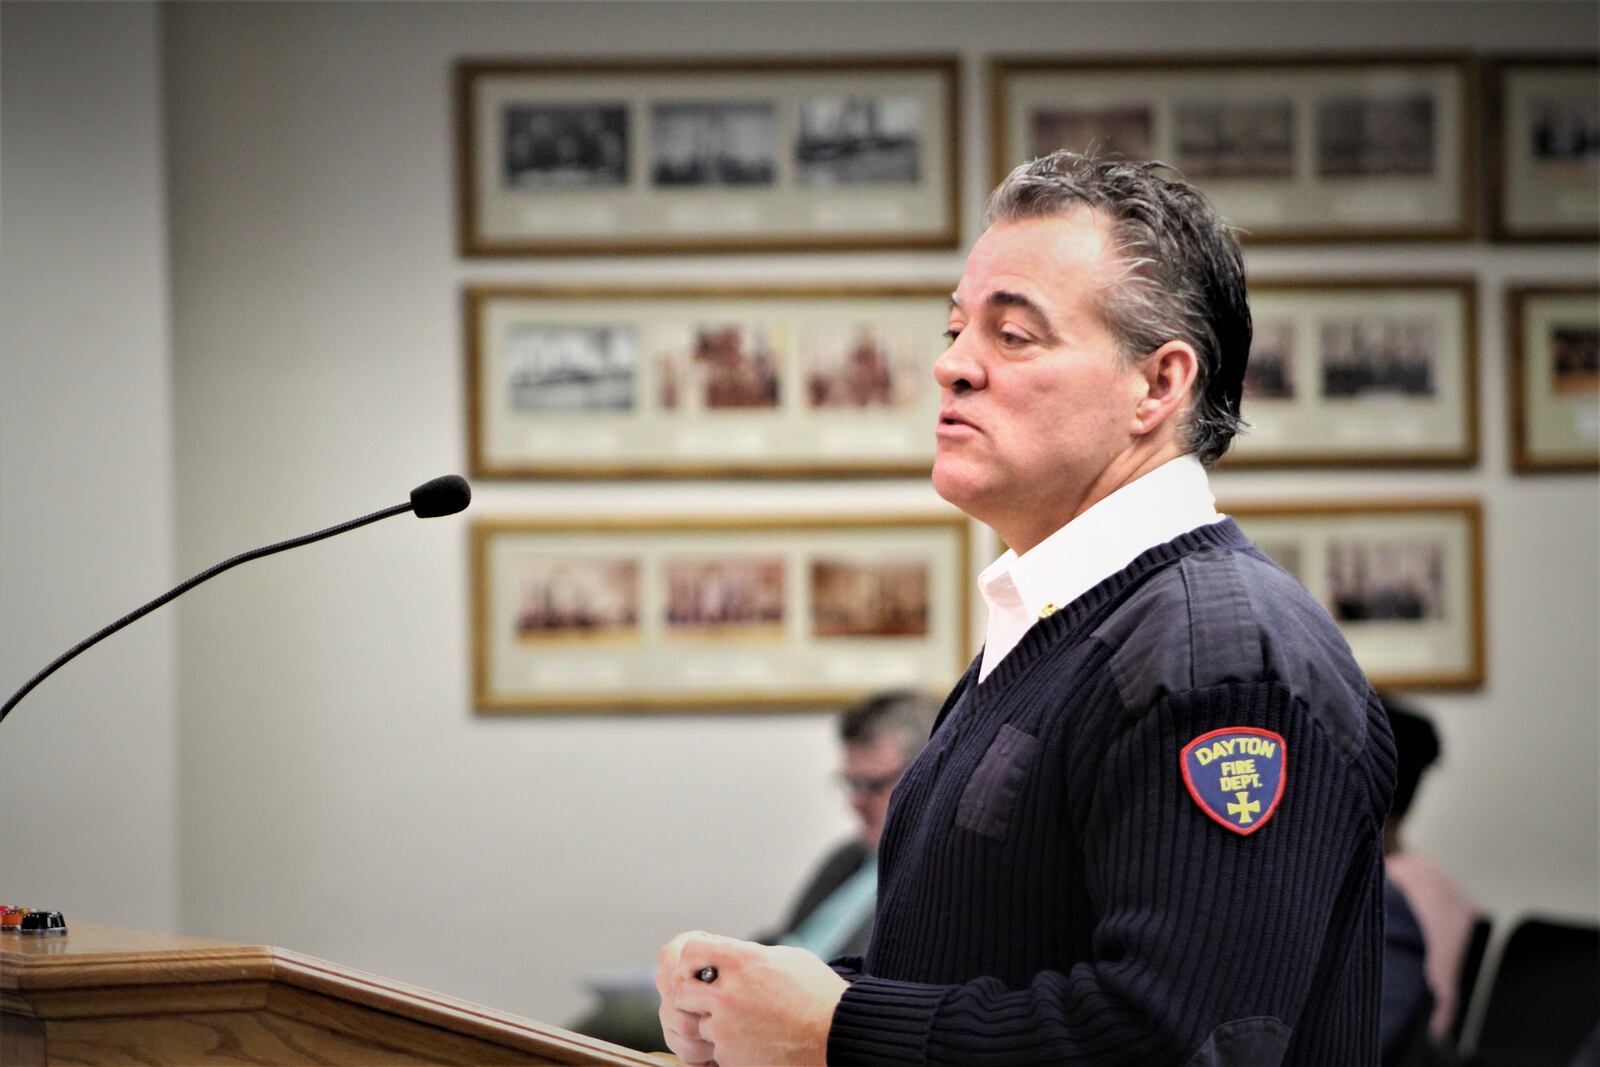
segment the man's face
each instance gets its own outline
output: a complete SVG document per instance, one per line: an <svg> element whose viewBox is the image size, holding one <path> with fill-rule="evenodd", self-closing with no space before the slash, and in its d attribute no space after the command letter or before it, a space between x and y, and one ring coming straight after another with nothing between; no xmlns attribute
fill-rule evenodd
<svg viewBox="0 0 1600 1067"><path fill-rule="evenodd" d="M1098 307L1102 291L1119 265L1104 218L1085 207L1065 215L996 224L972 248L948 318L952 343L934 365L943 400L932 483L943 498L996 529L1012 548L1022 553L1081 512L1094 484L1132 443L1137 376L1125 369Z"/></svg>
<svg viewBox="0 0 1600 1067"><path fill-rule="evenodd" d="M876 848L882 832L892 790L905 768L905 754L898 738L891 734L879 736L868 742L845 744L842 775L850 802L861 822L861 840L870 848Z"/></svg>

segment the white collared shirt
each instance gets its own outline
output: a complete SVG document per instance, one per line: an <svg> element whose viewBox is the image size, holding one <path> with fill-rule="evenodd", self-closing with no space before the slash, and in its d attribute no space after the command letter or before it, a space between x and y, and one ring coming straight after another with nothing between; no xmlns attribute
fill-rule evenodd
<svg viewBox="0 0 1600 1067"><path fill-rule="evenodd" d="M1019 642L1048 606L1052 610L1064 607L1150 549L1201 526L1220 521L1204 466L1191 454L1175 458L1104 498L1021 556L1009 550L981 572L978 586L989 611L980 682Z"/></svg>

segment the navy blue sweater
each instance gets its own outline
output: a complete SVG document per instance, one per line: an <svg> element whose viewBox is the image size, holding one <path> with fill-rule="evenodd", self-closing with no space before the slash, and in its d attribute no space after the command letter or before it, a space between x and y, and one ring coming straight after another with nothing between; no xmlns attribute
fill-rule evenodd
<svg viewBox="0 0 1600 1067"><path fill-rule="evenodd" d="M951 695L930 743L896 788L881 846L878 912L868 955L835 963L850 983L829 1029L829 1064L1351 1065L1376 1064L1382 951L1381 830L1394 782L1394 753L1385 715L1333 622L1311 596L1224 519L1156 547L1032 629L980 684L975 663Z"/></svg>

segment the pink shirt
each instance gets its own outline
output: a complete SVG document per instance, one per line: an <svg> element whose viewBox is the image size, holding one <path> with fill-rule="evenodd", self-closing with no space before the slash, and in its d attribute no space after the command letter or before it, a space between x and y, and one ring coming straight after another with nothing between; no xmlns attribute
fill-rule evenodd
<svg viewBox="0 0 1600 1067"><path fill-rule="evenodd" d="M1386 872L1405 897L1422 930L1425 946L1425 966L1428 983L1435 1000L1435 1008L1430 1024L1430 1031L1436 1040L1444 1040L1456 1010L1457 981L1465 950L1479 911L1440 866L1431 859L1415 853L1397 853L1385 857Z"/></svg>

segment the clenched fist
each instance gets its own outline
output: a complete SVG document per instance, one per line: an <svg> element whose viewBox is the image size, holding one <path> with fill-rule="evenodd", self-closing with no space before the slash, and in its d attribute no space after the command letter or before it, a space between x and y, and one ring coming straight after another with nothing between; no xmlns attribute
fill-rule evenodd
<svg viewBox="0 0 1600 1067"><path fill-rule="evenodd" d="M686 1064L737 1067L756 1065L820 1065L826 1062L827 1037L834 1011L848 984L815 955L797 948L771 947L692 930L672 939L659 951L656 984L662 998L660 1018L668 1045ZM707 983L698 977L707 968L715 968L715 979Z"/></svg>

